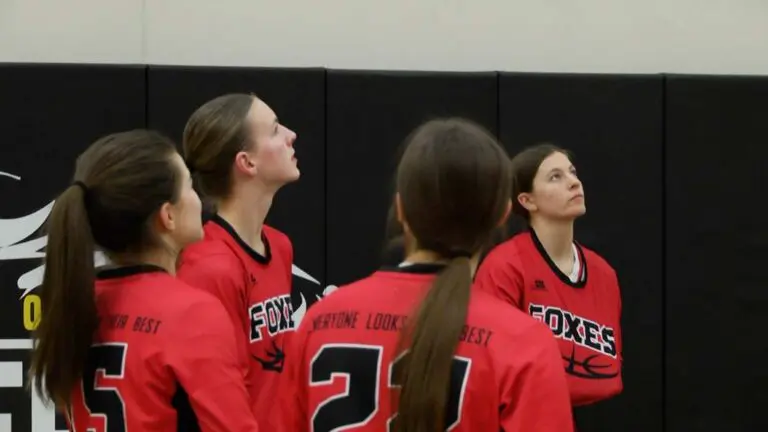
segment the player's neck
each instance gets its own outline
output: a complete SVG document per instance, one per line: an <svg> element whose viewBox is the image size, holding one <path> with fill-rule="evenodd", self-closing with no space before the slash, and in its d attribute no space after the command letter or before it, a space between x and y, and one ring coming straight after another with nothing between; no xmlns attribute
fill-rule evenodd
<svg viewBox="0 0 768 432"><path fill-rule="evenodd" d="M262 231L264 222L270 210L274 194L272 193L261 193L250 191L248 195L242 194L241 195L233 194L236 198L224 201L219 204L217 211L218 215L228 222L242 240L257 252L261 254L265 254L265 246L262 240Z"/></svg>
<svg viewBox="0 0 768 432"><path fill-rule="evenodd" d="M574 226L572 221L556 221L535 219L531 221L531 225L544 249L552 260L556 262L571 262L573 258Z"/></svg>

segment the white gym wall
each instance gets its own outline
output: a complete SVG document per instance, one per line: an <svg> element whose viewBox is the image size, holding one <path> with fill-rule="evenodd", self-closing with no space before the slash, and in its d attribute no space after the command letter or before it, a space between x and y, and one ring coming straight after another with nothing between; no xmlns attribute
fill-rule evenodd
<svg viewBox="0 0 768 432"><path fill-rule="evenodd" d="M323 0L0 0L0 62L124 63L253 66L318 66L332 68L472 71L477 70L624 73L768 74L768 0Z"/></svg>

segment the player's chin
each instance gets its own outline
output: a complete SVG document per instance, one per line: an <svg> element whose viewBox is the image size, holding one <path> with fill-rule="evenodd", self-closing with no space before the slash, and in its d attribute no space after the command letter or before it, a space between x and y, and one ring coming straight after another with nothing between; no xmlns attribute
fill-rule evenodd
<svg viewBox="0 0 768 432"><path fill-rule="evenodd" d="M297 165L293 165L288 171L286 177L286 182L288 183L293 182L299 180L301 176L301 172Z"/></svg>
<svg viewBox="0 0 768 432"><path fill-rule="evenodd" d="M567 213L566 211L566 217L574 219L582 216L586 213L586 209L585 205L581 204L582 205L576 205L568 209Z"/></svg>

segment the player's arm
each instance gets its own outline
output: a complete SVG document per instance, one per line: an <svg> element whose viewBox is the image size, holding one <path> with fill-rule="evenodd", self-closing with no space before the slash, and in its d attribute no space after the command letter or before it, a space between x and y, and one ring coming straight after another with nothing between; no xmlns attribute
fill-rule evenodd
<svg viewBox="0 0 768 432"><path fill-rule="evenodd" d="M247 348L250 338L250 326L248 318L247 288L241 266L234 258L221 254L217 254L189 261L184 261L177 272L177 277L184 282L211 294L221 302L237 332L238 343Z"/></svg>
<svg viewBox="0 0 768 432"><path fill-rule="evenodd" d="M171 331L167 343L167 360L181 386L188 395L190 404L197 418L201 431L218 432L257 432L259 429L252 410L242 371L237 359L237 344L232 325L220 303L211 298L196 302L185 311L186 319L174 320L182 324Z"/></svg>
<svg viewBox="0 0 768 432"><path fill-rule="evenodd" d="M483 261L480 265L474 280L473 289L484 291L505 302L511 304L518 309L521 309L524 287L520 261L517 256L507 257L497 250L491 252Z"/></svg>
<svg viewBox="0 0 768 432"><path fill-rule="evenodd" d="M277 405L279 414L278 419L282 423L284 431L301 432L309 430L307 410L308 400L307 389L309 385L309 381L304 365L306 344L309 326L311 322L311 315L306 315L293 337L289 339L285 364L280 379L278 401Z"/></svg>
<svg viewBox="0 0 768 432"><path fill-rule="evenodd" d="M502 431L570 432L574 431L571 403L564 370L558 346L549 329L536 322L520 337L515 337L500 355L507 359L501 381L501 398L500 423Z"/></svg>

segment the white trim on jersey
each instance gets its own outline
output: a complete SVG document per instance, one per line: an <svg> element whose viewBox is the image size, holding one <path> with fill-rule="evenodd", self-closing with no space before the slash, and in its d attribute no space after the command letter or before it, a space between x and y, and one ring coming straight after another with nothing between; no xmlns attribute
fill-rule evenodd
<svg viewBox="0 0 768 432"><path fill-rule="evenodd" d="M575 243L572 245L574 258L574 262L572 270L569 276L570 281L574 283L579 281L581 274L581 263L579 259L579 255L577 247L576 247Z"/></svg>

